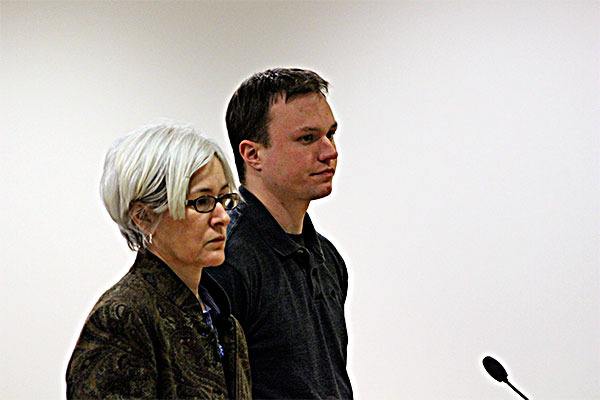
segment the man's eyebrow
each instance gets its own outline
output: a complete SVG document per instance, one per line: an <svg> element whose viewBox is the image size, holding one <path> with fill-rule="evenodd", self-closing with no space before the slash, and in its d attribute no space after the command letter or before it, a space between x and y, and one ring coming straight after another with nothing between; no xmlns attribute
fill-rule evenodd
<svg viewBox="0 0 600 400"><path fill-rule="evenodd" d="M310 127L306 126L308 127L303 127L298 130L301 132L319 132L322 130L316 127ZM338 124L336 121L335 123L331 125L332 126L328 129L328 133L329 132L333 130L336 130L338 126Z"/></svg>
<svg viewBox="0 0 600 400"><path fill-rule="evenodd" d="M210 193L212 193L212 189L211 188L201 187L199 188L190 190L190 194ZM225 189L229 187L229 183L225 183L219 190L218 192L222 192Z"/></svg>

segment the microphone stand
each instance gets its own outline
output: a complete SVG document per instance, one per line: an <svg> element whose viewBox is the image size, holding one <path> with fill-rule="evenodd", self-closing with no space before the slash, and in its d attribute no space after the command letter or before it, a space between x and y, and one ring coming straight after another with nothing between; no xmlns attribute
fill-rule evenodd
<svg viewBox="0 0 600 400"><path fill-rule="evenodd" d="M518 394L524 399L527 400L529 400L526 396L522 394L519 390L508 381L508 379L506 379L505 382Z"/></svg>

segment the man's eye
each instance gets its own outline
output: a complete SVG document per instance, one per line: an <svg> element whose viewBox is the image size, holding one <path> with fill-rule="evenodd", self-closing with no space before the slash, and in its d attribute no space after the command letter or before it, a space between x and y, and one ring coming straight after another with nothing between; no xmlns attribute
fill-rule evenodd
<svg viewBox="0 0 600 400"><path fill-rule="evenodd" d="M305 143L309 143L313 141L314 141L314 135L310 134L311 135L305 135L300 137L299 140L301 142Z"/></svg>
<svg viewBox="0 0 600 400"><path fill-rule="evenodd" d="M326 136L327 136L327 138L331 140L331 138L332 140L336 132L334 131L330 131L332 132L328 132Z"/></svg>

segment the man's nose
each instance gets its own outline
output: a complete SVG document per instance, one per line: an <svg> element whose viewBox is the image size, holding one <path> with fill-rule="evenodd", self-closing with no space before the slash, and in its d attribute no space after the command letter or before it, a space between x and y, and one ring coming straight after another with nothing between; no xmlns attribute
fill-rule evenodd
<svg viewBox="0 0 600 400"><path fill-rule="evenodd" d="M331 160L337 159L338 155L337 149L333 138L329 138L325 135L321 140L319 157L319 161L325 162Z"/></svg>

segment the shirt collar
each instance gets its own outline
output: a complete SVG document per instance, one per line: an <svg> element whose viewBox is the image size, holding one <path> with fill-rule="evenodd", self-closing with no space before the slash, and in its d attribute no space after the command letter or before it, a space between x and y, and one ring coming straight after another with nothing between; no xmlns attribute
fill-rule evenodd
<svg viewBox="0 0 600 400"><path fill-rule="evenodd" d="M212 318L218 318L221 312L219 307L210 294L206 288L202 284L199 288L199 294L202 301L204 303L205 311L211 313Z"/></svg>
<svg viewBox="0 0 600 400"><path fill-rule="evenodd" d="M170 267L150 251L145 250L138 252L132 270L140 273L145 280L161 295L168 299L181 309L186 310L197 310L201 312L200 303L193 293L181 280ZM224 291L217 282L207 274L203 273L201 279L199 289L199 293L202 300L211 307L217 316L221 315L225 316L230 314L230 306L229 301Z"/></svg>
<svg viewBox="0 0 600 400"><path fill-rule="evenodd" d="M260 200L245 187L243 185L238 189L244 201L236 208L237 212L245 215L252 220L262 236L273 249L281 255L286 257L296 253L303 247L291 239ZM303 233L306 247L311 251L316 258L322 261L324 258L321 246L315 229L307 212L303 221Z"/></svg>

